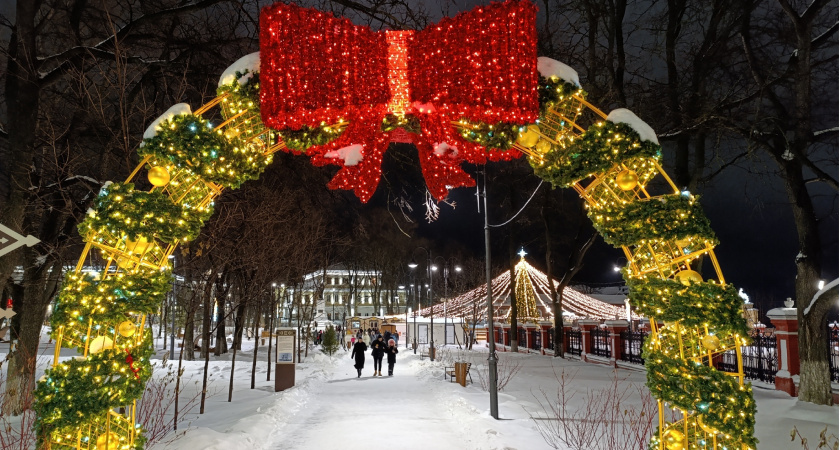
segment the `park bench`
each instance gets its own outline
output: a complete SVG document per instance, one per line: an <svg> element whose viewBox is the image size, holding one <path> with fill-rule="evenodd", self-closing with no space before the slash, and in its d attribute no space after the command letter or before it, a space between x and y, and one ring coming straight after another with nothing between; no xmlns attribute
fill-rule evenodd
<svg viewBox="0 0 840 450"><path fill-rule="evenodd" d="M451 382L456 381L455 377L456 375L454 366L449 367L444 367L444 380L448 376ZM470 371L472 363L468 362L466 365L466 374L469 378L471 383L473 382L471 376Z"/></svg>

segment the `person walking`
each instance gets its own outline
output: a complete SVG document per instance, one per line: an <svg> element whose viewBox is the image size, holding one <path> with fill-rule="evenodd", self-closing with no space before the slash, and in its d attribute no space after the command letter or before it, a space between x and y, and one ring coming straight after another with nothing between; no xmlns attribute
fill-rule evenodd
<svg viewBox="0 0 840 450"><path fill-rule="evenodd" d="M382 361L385 354L386 348L386 344L383 339L381 335L378 335L375 341L371 343L372 355L374 359L374 376L382 376L381 372L382 366Z"/></svg>
<svg viewBox="0 0 840 450"><path fill-rule="evenodd" d="M386 350L388 367L388 376L393 376L393 371L396 360L396 355L399 351L395 340L391 338L388 342L388 346Z"/></svg>
<svg viewBox="0 0 840 450"><path fill-rule="evenodd" d="M363 334L362 338L363 342L367 345L370 345L372 340L370 336L367 334Z"/></svg>
<svg viewBox="0 0 840 450"><path fill-rule="evenodd" d="M357 378L360 378L365 361L365 353L367 349L367 345L361 340L357 340L353 347L351 358L356 360L354 366L357 370Z"/></svg>

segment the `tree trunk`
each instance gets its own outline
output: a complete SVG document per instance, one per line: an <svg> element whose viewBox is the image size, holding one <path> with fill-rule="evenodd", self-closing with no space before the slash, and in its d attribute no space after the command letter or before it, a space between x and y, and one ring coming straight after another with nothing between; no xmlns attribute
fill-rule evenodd
<svg viewBox="0 0 840 450"><path fill-rule="evenodd" d="M257 363L258 359L259 341L260 341L259 330L260 315L262 308L262 300L258 304L258 308L255 310L254 315L253 333L255 342L254 349L252 365L251 378L251 389L255 389L255 379Z"/></svg>
<svg viewBox="0 0 840 450"><path fill-rule="evenodd" d="M32 406L36 367L42 326L51 297L46 295L44 291L48 275L47 264L39 265L34 264L36 253L35 249L26 248L24 259L28 264L24 272L24 279L29 281L14 291L21 293L14 300L13 309L17 314L12 318L10 330L11 341L16 342L15 349L10 355L6 382L6 398L2 405L2 413L6 415L19 415ZM61 270L60 262L56 261L51 265L54 270Z"/></svg>

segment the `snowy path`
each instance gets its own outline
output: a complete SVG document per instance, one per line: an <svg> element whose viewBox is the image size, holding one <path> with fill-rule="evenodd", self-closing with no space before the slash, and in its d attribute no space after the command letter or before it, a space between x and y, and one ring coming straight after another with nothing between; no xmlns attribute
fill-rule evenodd
<svg viewBox="0 0 840 450"><path fill-rule="evenodd" d="M338 441L347 442L350 447L357 445L364 447L386 448L394 446L404 449L428 449L429 442L434 442L436 449L446 450L468 448L468 443L462 439L463 432L436 399L417 372L416 366L410 363L416 356L403 352L395 370L395 377L373 377L373 362L369 355L361 378L357 378L351 360L339 361L340 366L331 378L315 389L317 394L290 420L275 449L301 449L330 448ZM383 364L386 374L388 364Z"/></svg>

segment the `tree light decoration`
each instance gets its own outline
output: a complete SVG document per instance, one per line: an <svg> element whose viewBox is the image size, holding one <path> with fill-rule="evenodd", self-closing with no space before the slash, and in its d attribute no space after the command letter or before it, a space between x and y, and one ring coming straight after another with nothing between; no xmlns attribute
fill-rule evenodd
<svg viewBox="0 0 840 450"><path fill-rule="evenodd" d="M651 449L733 449L752 450L758 444L753 435L755 406L750 385L744 383L741 347L746 341L747 329L740 300L735 289L725 283L713 250L717 240L695 196L679 190L657 163L662 153L657 143L642 139L640 133L650 134L649 127L629 112L614 115L629 122L615 123L576 92L562 104L555 104L541 111L538 142L550 142L550 149L527 146L534 140L514 143L514 147L527 154L536 174L557 186L572 186L586 202L590 219L607 242L622 247L629 263L623 272L630 290L630 299L637 311L651 318L652 332L646 343L644 351L649 389L658 400L661 426L651 441ZM716 355L731 350L736 353L738 364L736 373L724 373L713 368ZM689 265L701 256L706 256L712 263L718 279L707 281ZM660 174L673 191L656 197L648 192L648 183ZM680 411L682 418L671 423L668 405Z"/></svg>
<svg viewBox="0 0 840 450"><path fill-rule="evenodd" d="M571 81L536 74L535 6L524 0L511 0L475 9L416 32L375 32L324 13L281 3L265 8L261 16L262 74L237 71L232 82L219 87L218 97L192 114L177 115L161 123L138 151L143 159L125 182L106 185L78 229L87 243L74 272L68 274L50 322L57 345L53 365L38 382L35 393L39 447L124 450L144 447L142 428L134 422L136 403L151 372L152 343L144 320L161 302L172 279L168 259L178 244L193 239L212 212L213 200L224 190L258 177L277 149L307 152L315 165L342 164L330 187L351 190L365 203L373 194L381 176L381 158L391 141L412 140L417 147L430 194L440 201L451 187L475 185L459 164L512 159L526 153L537 175L558 186L572 186L585 200L594 224L612 244L621 245L629 263L624 272L635 308L652 318L652 332L645 346L649 389L658 400L661 426L651 442L652 449L754 449L757 443L753 436L755 407L750 385L744 383L740 349L747 341L740 296L725 282L712 248L718 243L694 196L677 189L659 165L659 144L643 139L632 123L615 123L585 100L585 92ZM547 291L547 279L521 260L516 271L522 290L523 318L552 310L533 290ZM564 304L589 317L616 317L622 309L585 300L566 290ZM731 349L738 355L737 373L721 373L712 366L715 356ZM713 263L717 281L691 275L691 263L703 255ZM361 148L362 159L355 165L325 155L350 146ZM666 195L650 196L647 185L659 174L674 191ZM81 272L93 250L103 259L105 269L95 275ZM155 186L148 192L137 191L132 181L147 167ZM219 104L225 121L215 126L200 115ZM78 358L59 360L61 347L78 349ZM454 310L472 305L462 296L449 303ZM678 408L683 417L672 423L666 408ZM629 172L636 174L634 187L626 179ZM632 112L611 117L634 119ZM523 131L529 138L517 143Z"/></svg>
<svg viewBox="0 0 840 450"><path fill-rule="evenodd" d="M541 319L542 314L537 308L535 292L528 273L528 264L524 261L524 254L515 268L516 277L515 290L515 295L517 303L517 316L520 321L530 321L534 322ZM512 307L505 318L509 320L512 312Z"/></svg>

